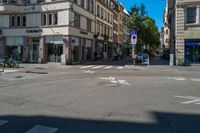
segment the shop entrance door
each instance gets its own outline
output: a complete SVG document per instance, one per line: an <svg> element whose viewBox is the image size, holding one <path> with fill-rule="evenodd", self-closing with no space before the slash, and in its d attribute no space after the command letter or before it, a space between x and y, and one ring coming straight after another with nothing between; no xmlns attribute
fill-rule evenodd
<svg viewBox="0 0 200 133"><path fill-rule="evenodd" d="M72 61L75 62L80 62L79 59L79 46L73 46L72 51Z"/></svg>
<svg viewBox="0 0 200 133"><path fill-rule="evenodd" d="M63 44L48 44L48 62L61 62L61 56L63 52Z"/></svg>
<svg viewBox="0 0 200 133"><path fill-rule="evenodd" d="M29 58L28 56L30 62L33 63L37 63L39 58L39 44L32 44L28 46L28 50L29 56L28 54Z"/></svg>

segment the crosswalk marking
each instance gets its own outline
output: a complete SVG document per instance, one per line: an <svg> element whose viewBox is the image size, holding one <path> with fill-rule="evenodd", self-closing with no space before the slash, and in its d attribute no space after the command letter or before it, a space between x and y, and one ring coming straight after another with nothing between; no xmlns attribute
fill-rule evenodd
<svg viewBox="0 0 200 133"><path fill-rule="evenodd" d="M95 66L93 65L88 65L90 66L84 66L80 68L82 69L89 68Z"/></svg>
<svg viewBox="0 0 200 133"><path fill-rule="evenodd" d="M114 67L112 66L108 66L103 69L109 69Z"/></svg>
<svg viewBox="0 0 200 133"><path fill-rule="evenodd" d="M1 120L0 121L0 126L1 126L7 123L9 121Z"/></svg>
<svg viewBox="0 0 200 133"><path fill-rule="evenodd" d="M96 69L104 67L102 65L100 66L96 66L91 69Z"/></svg>
<svg viewBox="0 0 200 133"><path fill-rule="evenodd" d="M119 70L124 69L126 68L122 66L118 66L106 65L87 65L85 66L81 66L80 69L105 69L103 70L112 69L116 69Z"/></svg>
<svg viewBox="0 0 200 133"><path fill-rule="evenodd" d="M118 69L123 69L125 67L120 66L118 67L116 68Z"/></svg>
<svg viewBox="0 0 200 133"><path fill-rule="evenodd" d="M38 125L34 127L25 133L54 133L59 129L55 128L49 127Z"/></svg>

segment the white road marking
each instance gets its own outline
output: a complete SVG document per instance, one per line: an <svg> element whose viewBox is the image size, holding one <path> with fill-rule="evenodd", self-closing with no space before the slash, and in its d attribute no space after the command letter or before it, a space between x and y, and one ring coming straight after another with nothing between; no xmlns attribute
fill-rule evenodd
<svg viewBox="0 0 200 133"><path fill-rule="evenodd" d="M200 104L200 97L188 96L179 96L175 95L174 97L183 99L187 99L189 101L181 102L181 104Z"/></svg>
<svg viewBox="0 0 200 133"><path fill-rule="evenodd" d="M189 79L192 81L200 81L200 79Z"/></svg>
<svg viewBox="0 0 200 133"><path fill-rule="evenodd" d="M7 69L9 70L4 70L3 74L4 73L9 73L18 72L20 70L15 70Z"/></svg>
<svg viewBox="0 0 200 133"><path fill-rule="evenodd" d="M101 66L97 66L92 68L93 69L97 69L103 67L102 64Z"/></svg>
<svg viewBox="0 0 200 133"><path fill-rule="evenodd" d="M123 69L125 67L120 66L118 67L116 68L118 69Z"/></svg>
<svg viewBox="0 0 200 133"><path fill-rule="evenodd" d="M95 66L93 65L88 65L90 66L84 66L80 68L82 69L89 68Z"/></svg>
<svg viewBox="0 0 200 133"><path fill-rule="evenodd" d="M200 99L195 99L193 100L188 101L184 102L180 102L183 104L189 104L193 103L200 102Z"/></svg>
<svg viewBox="0 0 200 133"><path fill-rule="evenodd" d="M49 127L38 125L36 126L27 132L25 133L54 133L59 129L55 128Z"/></svg>
<svg viewBox="0 0 200 133"><path fill-rule="evenodd" d="M183 81L187 80L187 78L179 77L168 77L168 79L176 80L179 81Z"/></svg>
<svg viewBox="0 0 200 133"><path fill-rule="evenodd" d="M109 69L113 67L114 66L108 66L103 69Z"/></svg>
<svg viewBox="0 0 200 133"><path fill-rule="evenodd" d="M111 84L112 83L117 84L128 85L132 85L130 84L125 80L115 80L115 77L98 77L101 79L105 80L109 80Z"/></svg>
<svg viewBox="0 0 200 133"><path fill-rule="evenodd" d="M84 74L85 73L91 73L89 74L95 73L95 71L87 70L84 71L83 69Z"/></svg>
<svg viewBox="0 0 200 133"><path fill-rule="evenodd" d="M7 123L9 121L1 120L0 121L0 126L1 126Z"/></svg>

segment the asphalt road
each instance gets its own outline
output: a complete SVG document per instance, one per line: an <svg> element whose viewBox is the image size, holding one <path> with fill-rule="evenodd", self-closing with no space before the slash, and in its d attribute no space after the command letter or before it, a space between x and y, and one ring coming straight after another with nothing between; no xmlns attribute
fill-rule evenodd
<svg viewBox="0 0 200 133"><path fill-rule="evenodd" d="M200 133L200 72L198 67L182 67L154 66L144 67L128 65L89 65L61 66L56 64L46 65L26 65L17 71L8 71L0 75L0 133Z"/></svg>

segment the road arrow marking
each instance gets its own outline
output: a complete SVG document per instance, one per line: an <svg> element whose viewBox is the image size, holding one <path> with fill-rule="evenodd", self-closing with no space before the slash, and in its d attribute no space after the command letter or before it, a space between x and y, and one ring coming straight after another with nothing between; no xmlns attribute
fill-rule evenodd
<svg viewBox="0 0 200 133"><path fill-rule="evenodd" d="M175 95L174 97L183 99L187 99L187 101L183 102L180 103L182 104L200 104L200 97L188 96L179 96Z"/></svg>

